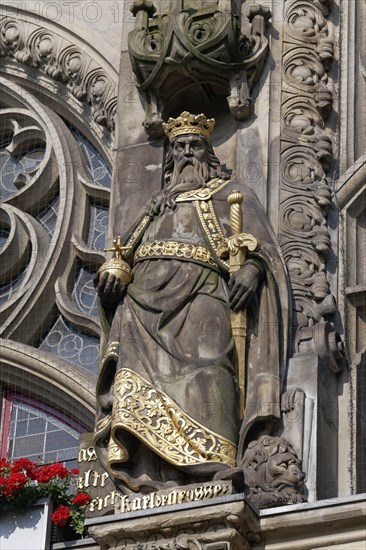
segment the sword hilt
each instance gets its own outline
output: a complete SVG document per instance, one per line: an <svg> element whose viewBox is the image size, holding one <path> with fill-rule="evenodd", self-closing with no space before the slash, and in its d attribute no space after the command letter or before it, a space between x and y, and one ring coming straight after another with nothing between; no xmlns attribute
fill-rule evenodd
<svg viewBox="0 0 366 550"><path fill-rule="evenodd" d="M243 201L243 197L240 191L234 190L229 194L227 201L230 206L230 222L232 231L234 235L243 232L243 217L242 212L241 205Z"/></svg>

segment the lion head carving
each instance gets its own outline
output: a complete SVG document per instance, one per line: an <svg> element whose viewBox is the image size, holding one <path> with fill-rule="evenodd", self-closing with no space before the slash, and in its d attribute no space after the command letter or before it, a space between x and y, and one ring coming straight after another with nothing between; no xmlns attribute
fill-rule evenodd
<svg viewBox="0 0 366 550"><path fill-rule="evenodd" d="M248 488L248 499L258 508L264 508L274 506L305 502L304 489L304 483L305 475L302 471L300 462L295 451L289 442L281 438L264 435L249 444L243 459L243 467L245 482Z"/></svg>

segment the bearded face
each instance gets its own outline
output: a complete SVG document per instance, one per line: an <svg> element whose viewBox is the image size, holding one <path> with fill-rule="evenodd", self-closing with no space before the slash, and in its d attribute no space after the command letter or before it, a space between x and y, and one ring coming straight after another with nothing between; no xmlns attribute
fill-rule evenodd
<svg viewBox="0 0 366 550"><path fill-rule="evenodd" d="M210 177L210 172L208 162L208 157L207 146L201 137L193 134L178 136L172 145L172 150L174 165L171 181L171 184L174 189L180 188L186 184L189 189L193 189L203 187L205 183Z"/></svg>
<svg viewBox="0 0 366 550"><path fill-rule="evenodd" d="M216 157L211 145L206 139L198 135L192 134L187 134L175 138L171 144L170 149L167 155L165 166L164 177L165 184L162 192L159 197L154 197L151 211L154 216L163 214L166 207L173 209L176 207L175 198L178 194L185 191L204 188L207 182L214 178L229 179L230 173L220 165L220 160Z"/></svg>

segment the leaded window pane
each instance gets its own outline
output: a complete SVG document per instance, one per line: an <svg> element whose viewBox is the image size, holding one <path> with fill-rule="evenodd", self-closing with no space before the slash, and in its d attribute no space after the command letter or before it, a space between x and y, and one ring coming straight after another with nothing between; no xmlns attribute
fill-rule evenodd
<svg viewBox="0 0 366 550"><path fill-rule="evenodd" d="M69 462L75 463L78 449L78 439L79 433L65 423L50 414L37 409L30 405L14 400L12 408L9 448L9 458L18 459L16 458L26 457L32 460L40 460L45 462L56 461L67 462L70 468Z"/></svg>

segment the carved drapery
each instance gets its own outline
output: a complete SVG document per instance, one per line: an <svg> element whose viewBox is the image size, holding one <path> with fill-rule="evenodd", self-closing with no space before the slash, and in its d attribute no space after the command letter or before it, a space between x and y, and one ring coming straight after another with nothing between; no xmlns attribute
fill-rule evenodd
<svg viewBox="0 0 366 550"><path fill-rule="evenodd" d="M0 71L7 73L12 64L22 67L28 76L38 84L40 74L46 75L53 82L62 84L64 88L64 94L69 94L75 98L85 116L89 112L96 123L110 131L114 132L114 121L117 102L117 90L116 75L112 75L112 70L101 66L102 60L96 55L91 56L86 52L81 43L77 44L57 33L56 28L47 28L33 21L13 16L11 7L7 7L8 14L0 18ZM3 65L6 59L7 67Z"/></svg>
<svg viewBox="0 0 366 550"><path fill-rule="evenodd" d="M281 155L280 224L279 238L290 277L294 301L294 325L298 328L310 326L326 318L336 310L335 300L331 293L326 271L326 263L331 244L326 219L331 202L331 190L326 175L332 155L332 139L324 124L332 109L332 92L328 82L327 72L333 60L333 43L328 34L327 17L332 4L331 0L284 0L284 22Z"/></svg>
<svg viewBox="0 0 366 550"><path fill-rule="evenodd" d="M65 398L55 396L52 391L42 393L45 385L39 381L46 377L48 385L60 396L64 390L78 409L84 410L79 415L91 423L94 400L91 390L98 367L100 325L95 303L95 294L92 288L92 276L104 259L103 250L105 244L110 190L105 186L111 178L99 154L88 144L90 156L81 154L88 143L73 130L80 143L79 148L71 132L61 119L22 88L0 77L3 107L0 113L0 184L1 194L0 217L1 240L0 299L1 303L0 334L2 338L2 382L24 390L46 402L51 399L61 408ZM10 367L16 362L19 373L8 376ZM60 388L60 372L65 380ZM80 390L83 385L89 390Z"/></svg>

